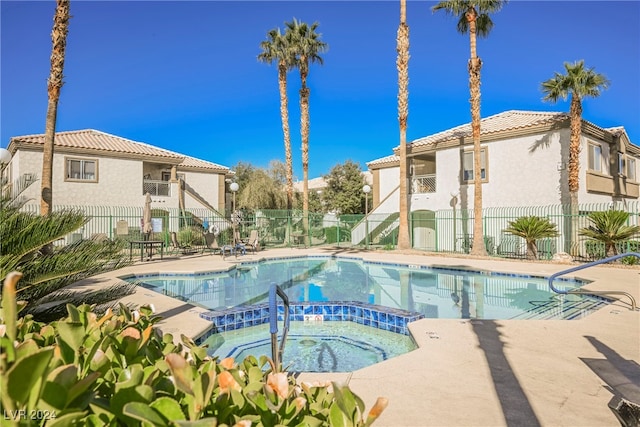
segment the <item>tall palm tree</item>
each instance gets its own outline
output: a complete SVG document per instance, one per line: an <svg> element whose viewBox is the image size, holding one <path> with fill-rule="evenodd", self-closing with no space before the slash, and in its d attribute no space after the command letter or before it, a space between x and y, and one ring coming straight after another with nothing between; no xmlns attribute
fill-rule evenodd
<svg viewBox="0 0 640 427"><path fill-rule="evenodd" d="M287 72L293 68L295 58L292 54L288 37L282 34L280 28L270 30L267 34L267 39L260 43L260 47L263 51L257 56L260 62L271 64L276 62L278 67L278 80L280 99L280 109L284 141L286 168L286 177L287 209L291 210L293 206L293 165L290 135L287 90Z"/></svg>
<svg viewBox="0 0 640 427"><path fill-rule="evenodd" d="M310 90L307 86L307 81L310 63L316 63L323 64L323 58L319 55L328 51L328 45L320 39L322 34L316 32L319 25L316 21L311 25L299 21L294 17L292 22L285 22L287 35L295 56L295 67L299 69L301 79L300 100L301 143L303 174L303 227L305 235L305 243L308 244L308 238L309 220L308 216L309 208L308 174L309 152L309 127L310 123L309 114L309 100Z"/></svg>
<svg viewBox="0 0 640 427"><path fill-rule="evenodd" d="M52 46L50 75L48 81L48 101L45 128L45 136L43 154L43 163L41 187L41 215L45 216L51 213L52 206L52 176L54 143L57 115L57 109L60 96L60 92L63 85L63 73L68 25L70 17L70 0L57 0L52 33Z"/></svg>
<svg viewBox="0 0 640 427"><path fill-rule="evenodd" d="M480 125L481 120L480 109L480 74L482 62L477 53L477 37L487 37L494 26L489 14L498 12L508 0L447 0L439 3L431 9L434 11L443 10L448 14L458 18L457 27L458 32L462 34L469 33L470 41L470 59L468 63L473 142L474 146L474 212L473 235L471 255L487 255L483 237L482 207L481 156L480 136L481 132Z"/></svg>
<svg viewBox="0 0 640 427"><path fill-rule="evenodd" d="M400 165L400 185L399 190L400 194L399 211L400 213L399 222L398 249L409 249L411 245L409 231L409 197L408 192L409 182L407 160L406 134L408 113L408 73L409 51L409 28L406 22L406 0L400 0L400 21L397 33L397 46L398 94L398 118L400 130L400 145L399 149Z"/></svg>
<svg viewBox="0 0 640 427"><path fill-rule="evenodd" d="M568 183L570 198L571 230L570 234L572 242L577 242L578 195L579 185L579 158L581 147L582 113L582 99L589 97L597 98L603 90L607 89L610 83L604 75L596 73L593 68L585 69L583 60L572 63L564 63L566 74L557 73L550 79L542 82L541 89L544 94L543 100L554 103L561 99L566 100L570 94L570 137L568 167Z"/></svg>

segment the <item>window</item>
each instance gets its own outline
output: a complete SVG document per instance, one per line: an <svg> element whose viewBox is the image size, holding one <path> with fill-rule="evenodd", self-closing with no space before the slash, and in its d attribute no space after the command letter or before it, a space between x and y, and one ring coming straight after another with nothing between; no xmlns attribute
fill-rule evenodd
<svg viewBox="0 0 640 427"><path fill-rule="evenodd" d="M162 181L170 181L171 179L171 172L169 171L162 171L161 177L162 179ZM176 176L179 179L183 179L181 180L185 181L185 174L183 173L177 173Z"/></svg>
<svg viewBox="0 0 640 427"><path fill-rule="evenodd" d="M463 154L463 182L473 182L474 178L474 160L473 151L465 151ZM481 148L481 157L480 161L481 165L481 178L482 182L487 182L487 155L486 148Z"/></svg>
<svg viewBox="0 0 640 427"><path fill-rule="evenodd" d="M627 179L631 181L636 181L636 159L631 157L627 157L626 166L626 171Z"/></svg>
<svg viewBox="0 0 640 427"><path fill-rule="evenodd" d="M600 172L602 171L602 149L600 145L589 143L588 148L588 168L593 171Z"/></svg>
<svg viewBox="0 0 640 427"><path fill-rule="evenodd" d="M97 182L97 176L98 164L97 160L93 160L72 158L66 158L66 180L75 181L86 181Z"/></svg>
<svg viewBox="0 0 640 427"><path fill-rule="evenodd" d="M618 174L621 175L625 175L626 171L625 162L625 157L623 153L619 152L618 153Z"/></svg>

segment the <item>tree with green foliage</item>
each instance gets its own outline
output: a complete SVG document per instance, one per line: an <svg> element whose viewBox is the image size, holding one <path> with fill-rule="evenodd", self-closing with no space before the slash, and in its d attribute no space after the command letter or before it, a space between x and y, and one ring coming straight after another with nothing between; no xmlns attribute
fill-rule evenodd
<svg viewBox="0 0 640 427"><path fill-rule="evenodd" d="M365 194L362 189L366 182L359 165L351 160L347 160L342 164L338 164L333 167L328 174L323 176L327 186L323 189L322 196L323 203L326 210L335 212L339 214L359 214L364 213L365 203Z"/></svg>
<svg viewBox="0 0 640 427"><path fill-rule="evenodd" d="M584 60L573 63L564 63L566 74L556 72L553 78L545 81L540 85L544 94L543 101L555 103L561 98L565 100L570 96L570 127L571 131L568 164L568 178L569 190L571 197L570 203L577 207L578 203L579 177L579 154L581 150L581 144L580 139L582 131L582 99L589 97L598 97L604 89L608 89L609 81L604 75L596 73L593 68L585 69Z"/></svg>
<svg viewBox="0 0 640 427"><path fill-rule="evenodd" d="M557 224L551 223L549 219L535 216L518 217L515 221L510 221L508 227L503 231L525 239L527 246L527 259L538 259L537 240L540 239L554 237L558 236Z"/></svg>
<svg viewBox="0 0 640 427"><path fill-rule="evenodd" d="M470 48L471 54L468 64L472 127L474 169L474 195L473 210L474 214L473 229L472 255L487 255L483 234L482 207L481 145L480 135L481 137L480 89L481 81L480 77L482 62L477 53L477 37L487 37L494 26L489 14L499 12L507 1L503 0L446 0L440 2L431 9L434 11L443 10L448 14L458 19L457 24L457 29L460 34L469 34Z"/></svg>
<svg viewBox="0 0 640 427"><path fill-rule="evenodd" d="M117 300L133 292L134 285L124 282L105 288L89 291L78 288L70 289L66 287L78 281L97 274L118 269L130 264L128 253L124 249L123 242L83 240L73 244L57 247L52 244L84 226L91 219L80 211L72 210L54 211L45 216L19 210L27 200L18 197L35 180L24 177L12 185L16 192L2 191L0 198L0 280L4 279L10 271L20 271L23 276L17 291L18 299L26 301L25 314L32 314L36 319L44 321L56 319L64 315L66 311L66 304L97 304L101 309L111 305ZM50 251L42 251L45 246L51 247Z"/></svg>
<svg viewBox="0 0 640 427"><path fill-rule="evenodd" d="M258 168L246 163L240 162L234 169L236 173L236 181L239 185L239 193L236 200L237 208L253 210L262 209L285 209L287 205L286 194L284 188L283 173L286 168L282 162L273 160L270 164L268 169Z"/></svg>
<svg viewBox="0 0 640 427"><path fill-rule="evenodd" d="M580 178L579 172L580 168L579 162L581 147L582 121L582 100L587 97L597 98L609 85L609 81L604 75L596 73L593 68L585 69L583 60L572 63L564 63L566 74L556 72L553 78L545 81L540 85L544 94L543 101L555 103L561 98L565 100L570 96L570 136L567 167L568 171L569 206L571 218L569 234L571 242L577 242L578 214L578 194ZM573 252L571 247L568 251Z"/></svg>
<svg viewBox="0 0 640 427"><path fill-rule="evenodd" d="M281 33L280 27L269 31L266 40L260 43L260 47L263 51L257 56L260 62L271 64L276 62L278 69L278 81L280 100L280 110L284 141L286 168L286 177L287 209L291 209L293 205L293 165L290 135L287 88L287 73L293 68L295 61L295 57L291 48L290 37Z"/></svg>
<svg viewBox="0 0 640 427"><path fill-rule="evenodd" d="M591 212L587 217L592 224L580 230L579 235L583 237L587 237L590 241L596 241L604 244L606 256L612 256L618 254L617 244L630 239L640 233L640 226L636 225L628 225L629 213L617 210L606 210L608 211Z"/></svg>
<svg viewBox="0 0 640 427"><path fill-rule="evenodd" d="M287 36L295 57L294 67L299 70L301 80L300 97L301 152L302 156L303 180L303 227L307 236L309 228L308 220L309 202L308 177L309 151L309 131L310 123L309 106L310 90L307 85L307 80L311 63L323 64L323 58L319 55L328 51L328 45L321 40L321 34L316 31L319 25L316 21L311 26L294 18L292 22L285 22ZM310 244L307 239L304 244Z"/></svg>

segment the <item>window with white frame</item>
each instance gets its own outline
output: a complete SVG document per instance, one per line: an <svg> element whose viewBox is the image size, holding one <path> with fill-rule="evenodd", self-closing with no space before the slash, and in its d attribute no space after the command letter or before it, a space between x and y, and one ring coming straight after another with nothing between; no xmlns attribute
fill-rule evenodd
<svg viewBox="0 0 640 427"><path fill-rule="evenodd" d="M465 151L463 154L463 175L462 177L464 182L473 182L474 178L474 155L473 151ZM481 182L488 182L487 173L487 153L486 148L481 148L481 156L480 160L481 166Z"/></svg>
<svg viewBox="0 0 640 427"><path fill-rule="evenodd" d="M618 152L618 174L621 175L626 175L626 169L625 156L622 152Z"/></svg>
<svg viewBox="0 0 640 427"><path fill-rule="evenodd" d="M588 166L589 170L597 172L602 172L602 149L600 145L593 143L588 143Z"/></svg>
<svg viewBox="0 0 640 427"><path fill-rule="evenodd" d="M632 181L636 181L636 159L632 157L627 157L626 162L626 176L628 180Z"/></svg>
<svg viewBox="0 0 640 427"><path fill-rule="evenodd" d="M97 182L98 178L97 174L98 170L98 161L94 159L66 158L65 165L66 170L65 171L66 180L71 181L80 181Z"/></svg>

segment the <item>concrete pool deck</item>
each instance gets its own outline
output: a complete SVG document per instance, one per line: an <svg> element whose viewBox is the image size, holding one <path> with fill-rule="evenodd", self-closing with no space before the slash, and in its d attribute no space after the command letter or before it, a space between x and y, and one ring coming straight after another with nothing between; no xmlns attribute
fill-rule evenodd
<svg viewBox="0 0 640 427"><path fill-rule="evenodd" d="M631 311L628 298L621 298L592 314L578 320L497 320L423 319L410 324L410 330L420 348L409 353L351 373L327 374L299 374L298 381L336 380L348 383L351 389L364 400L368 412L379 396L389 398L389 405L374 425L379 426L615 426L620 424L607 404L615 394L640 403L640 311ZM547 276L572 266L567 264L461 257L448 257L417 252L366 251L344 248L315 248L311 249L272 249L235 258L207 254L145 262L83 281L86 286L103 286L122 276L136 273L181 272L185 273L223 269L244 261L283 256L301 256L307 254L357 256L366 260L490 270ZM163 317L158 328L179 337L180 333L193 337L199 336L210 327L210 323L200 318L199 313L205 310L139 287L125 302L136 304L154 303L157 314ZM593 281L584 288L603 291L626 291L640 302L640 268L598 266L567 275Z"/></svg>

